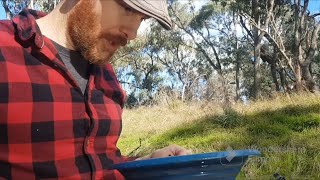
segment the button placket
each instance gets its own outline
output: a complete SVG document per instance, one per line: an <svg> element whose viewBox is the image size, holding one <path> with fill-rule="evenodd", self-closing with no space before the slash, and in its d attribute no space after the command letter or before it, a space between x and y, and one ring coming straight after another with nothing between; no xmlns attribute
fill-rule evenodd
<svg viewBox="0 0 320 180"><path fill-rule="evenodd" d="M91 151L93 148L93 143L94 143L92 138L90 136L86 141L86 147L88 151Z"/></svg>

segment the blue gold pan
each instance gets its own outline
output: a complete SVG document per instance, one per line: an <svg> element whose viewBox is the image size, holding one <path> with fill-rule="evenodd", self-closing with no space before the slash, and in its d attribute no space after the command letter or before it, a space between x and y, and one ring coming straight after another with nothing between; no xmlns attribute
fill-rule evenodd
<svg viewBox="0 0 320 180"><path fill-rule="evenodd" d="M124 175L127 180L214 180L218 179L225 180L234 180L240 171L242 167L246 161L250 156L259 156L261 152L254 150L234 150L230 151L208 153L169 157L153 159L135 161L119 164L114 165L112 169L117 169Z"/></svg>

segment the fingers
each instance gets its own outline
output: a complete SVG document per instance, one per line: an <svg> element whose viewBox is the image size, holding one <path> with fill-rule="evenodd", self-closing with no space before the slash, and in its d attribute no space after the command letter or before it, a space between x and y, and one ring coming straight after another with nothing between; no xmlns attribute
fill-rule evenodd
<svg viewBox="0 0 320 180"><path fill-rule="evenodd" d="M184 148L180 146L176 145L170 145L161 149L159 149L155 151L151 154L143 157L141 157L135 160L141 160L153 158L158 158L171 156L175 156L188 155L192 154L192 150Z"/></svg>
<svg viewBox="0 0 320 180"><path fill-rule="evenodd" d="M151 155L148 155L134 159L137 160L144 160L152 158L151 157Z"/></svg>
<svg viewBox="0 0 320 180"><path fill-rule="evenodd" d="M176 151L175 156L185 155L189 155L192 154L192 150L188 149L183 149Z"/></svg>
<svg viewBox="0 0 320 180"><path fill-rule="evenodd" d="M177 145L171 145L167 147L169 148L172 153L173 151L173 155L176 156L184 155L188 155L192 154L192 150L191 149L187 149Z"/></svg>

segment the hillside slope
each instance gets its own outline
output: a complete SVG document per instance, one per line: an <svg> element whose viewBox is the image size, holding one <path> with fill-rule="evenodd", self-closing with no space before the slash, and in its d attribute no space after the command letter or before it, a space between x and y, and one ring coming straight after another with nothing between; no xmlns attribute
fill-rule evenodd
<svg viewBox="0 0 320 180"><path fill-rule="evenodd" d="M283 97L279 97L273 100L256 102L248 105L234 105L231 110L224 112L220 106L211 104L184 104L177 102L161 107L155 107L149 108L145 107L132 110L125 110L123 121L123 132L118 145L124 155L135 156L141 156L149 153L156 149L172 144L177 144L192 149L196 153L219 151L224 151L228 148L239 149L257 149L261 151L263 157L253 158L245 165L237 179L274 179L273 174L277 172L288 179L320 179L320 97L315 95L301 96Z"/></svg>

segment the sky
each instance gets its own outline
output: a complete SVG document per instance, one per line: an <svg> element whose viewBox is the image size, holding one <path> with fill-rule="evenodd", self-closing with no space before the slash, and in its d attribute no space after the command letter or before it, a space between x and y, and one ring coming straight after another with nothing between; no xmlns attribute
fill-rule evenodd
<svg viewBox="0 0 320 180"><path fill-rule="evenodd" d="M309 9L311 12L316 13L320 13L320 0L310 0Z"/></svg>
<svg viewBox="0 0 320 180"><path fill-rule="evenodd" d="M310 0L309 10L314 13L320 13L320 0ZM2 6L0 4L0 19L4 19L6 18L5 13L5 12ZM197 0L200 1L204 1L202 0Z"/></svg>
<svg viewBox="0 0 320 180"><path fill-rule="evenodd" d="M0 19L5 19L6 18L4 9L3 8L1 4L0 5Z"/></svg>
<svg viewBox="0 0 320 180"><path fill-rule="evenodd" d="M309 9L312 13L320 13L320 0L310 0ZM6 17L5 12L1 4L0 5L0 19L5 19ZM147 25L147 22L146 24L142 24L140 29L144 29ZM204 0L196 0L200 2L196 4L202 4L201 1L206 1Z"/></svg>

